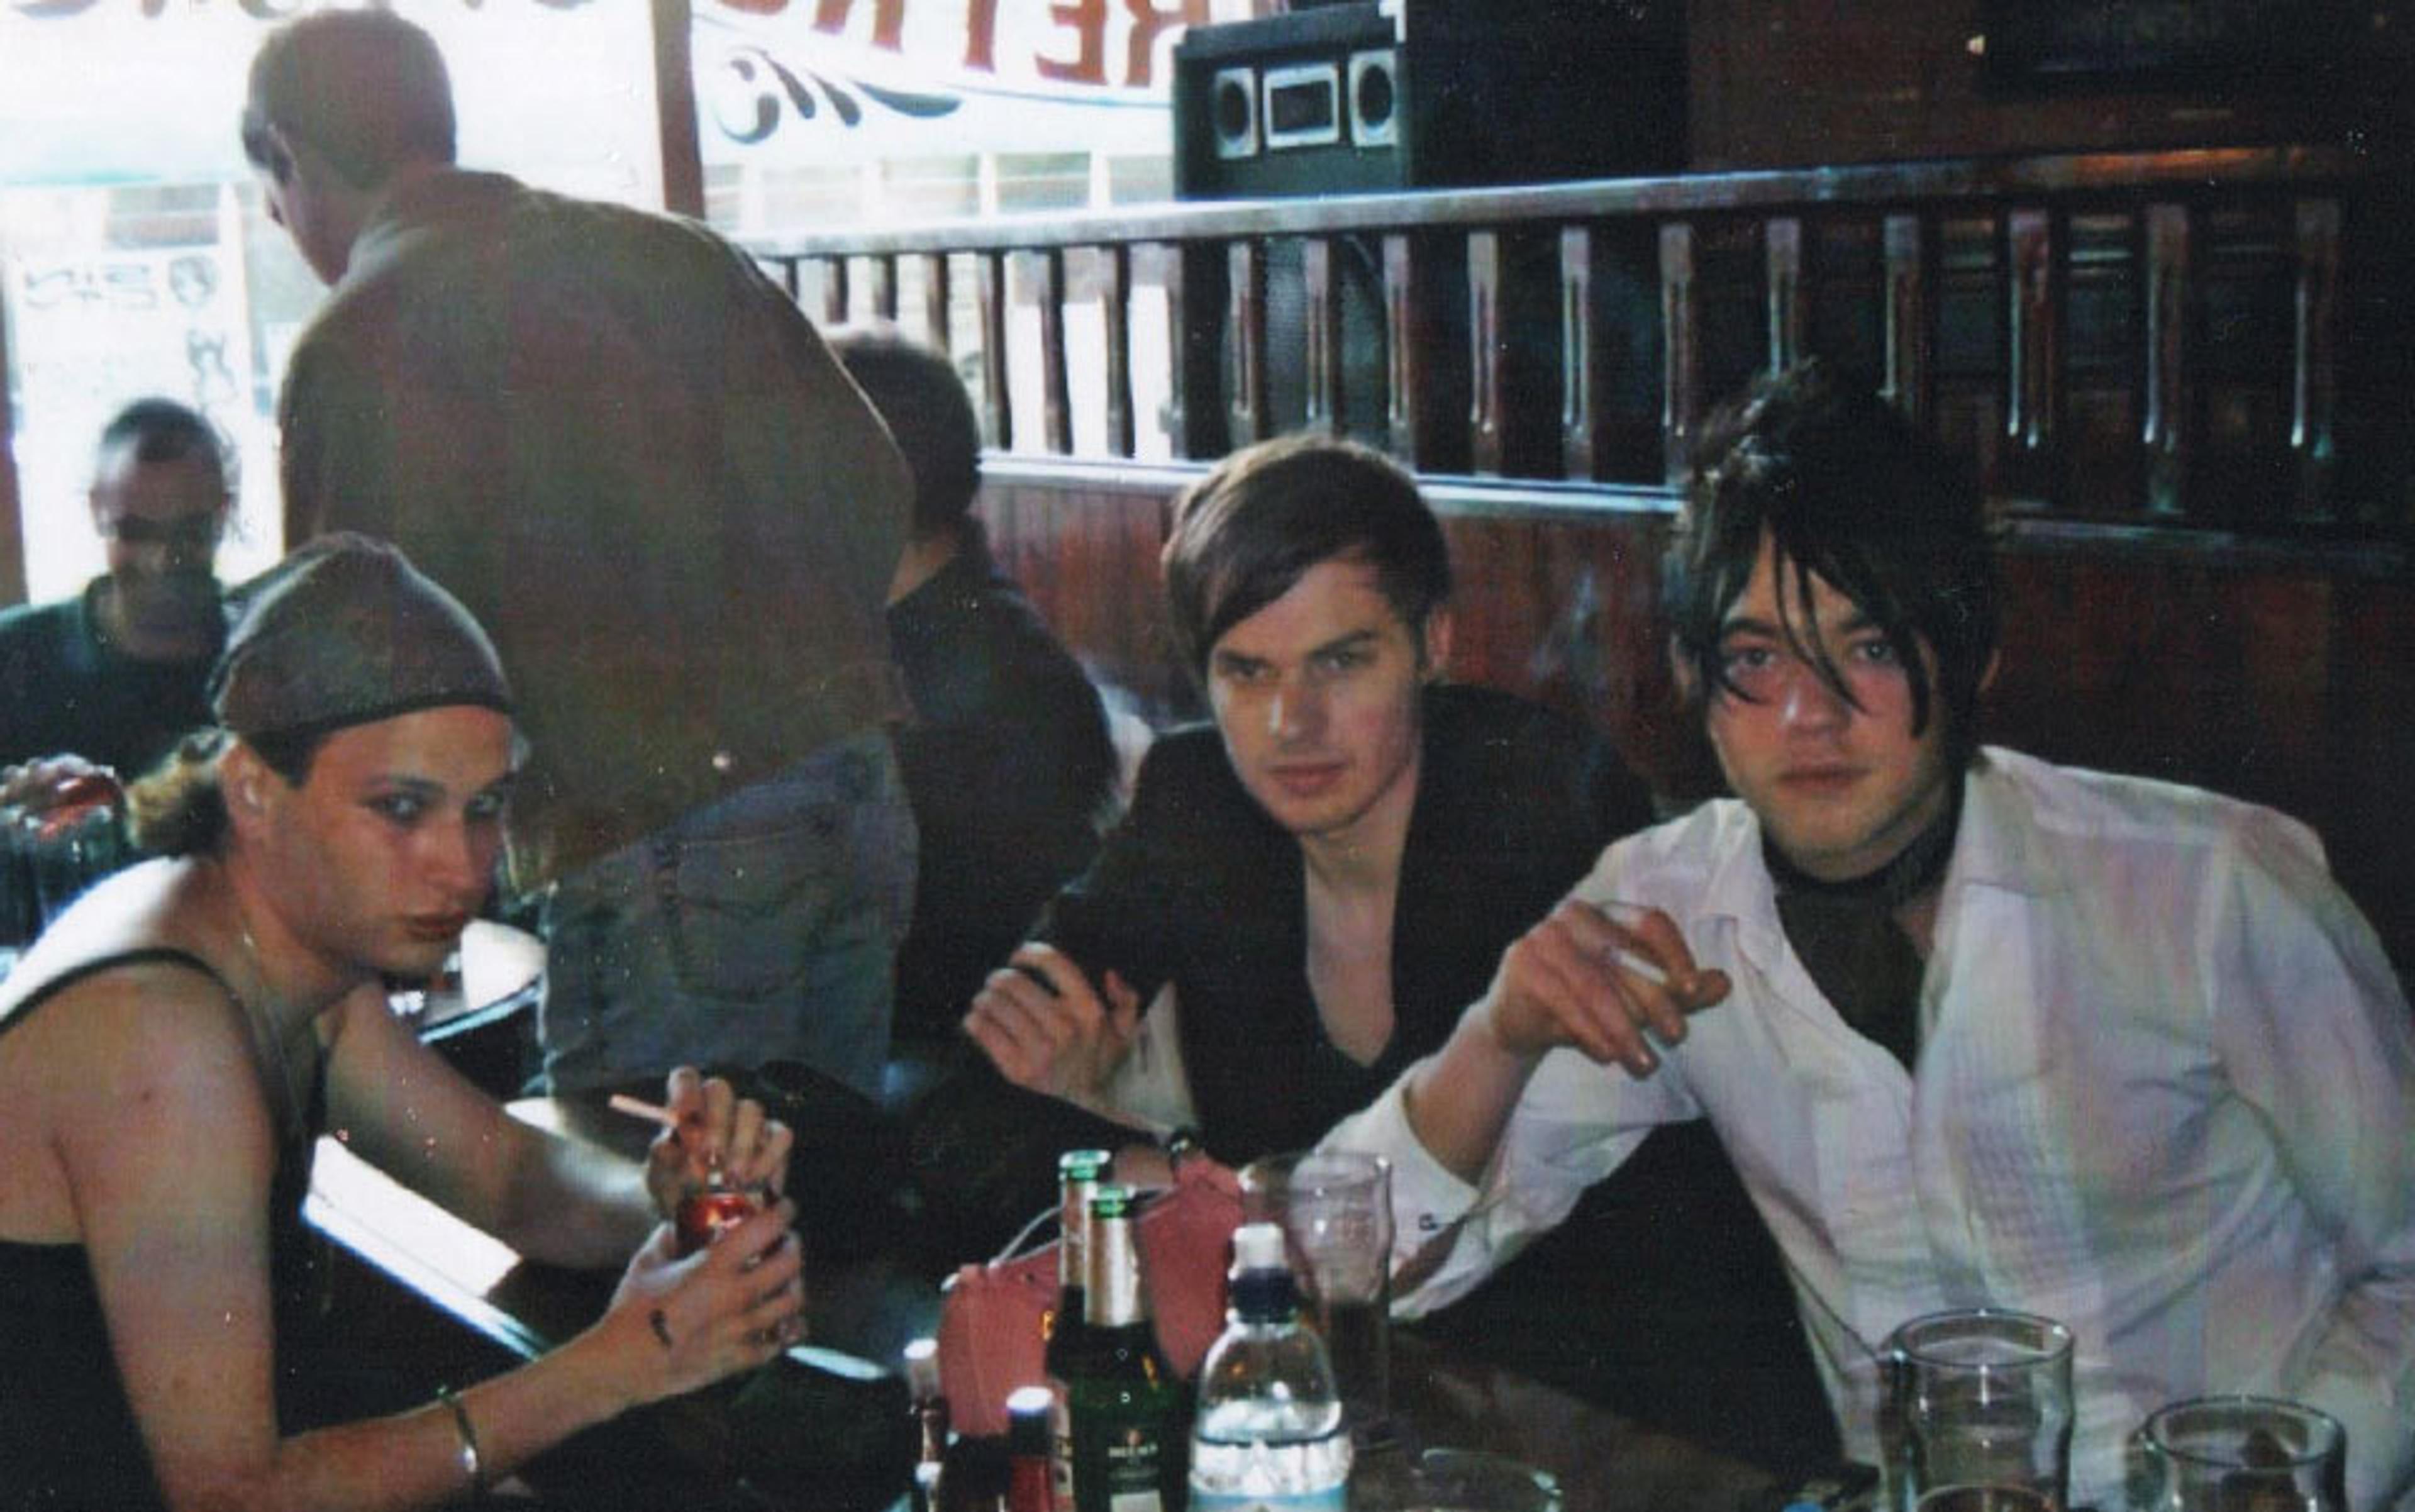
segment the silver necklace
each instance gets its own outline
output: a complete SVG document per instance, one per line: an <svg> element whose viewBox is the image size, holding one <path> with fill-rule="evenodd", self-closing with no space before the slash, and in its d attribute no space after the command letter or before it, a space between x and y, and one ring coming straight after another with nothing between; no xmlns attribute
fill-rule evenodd
<svg viewBox="0 0 2415 1512"><path fill-rule="evenodd" d="M242 1002L248 1018L253 1021L256 1035L265 1038L285 1099L284 1116L278 1121L286 1125L289 1131L298 1129L304 1116L303 1088L295 1077L293 1066L272 1010L274 996L240 897L228 882L229 896L236 916L239 935L261 1002L256 1008L248 1001Z"/></svg>

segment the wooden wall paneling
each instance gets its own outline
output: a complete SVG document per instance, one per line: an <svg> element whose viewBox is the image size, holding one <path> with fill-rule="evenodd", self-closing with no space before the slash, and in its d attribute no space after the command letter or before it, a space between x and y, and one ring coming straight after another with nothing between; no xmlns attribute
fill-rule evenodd
<svg viewBox="0 0 2415 1512"><path fill-rule="evenodd" d="M1660 642L1657 605L1658 555L1667 536L1665 516L1633 512L1579 517L1507 510L1501 513L1445 513L1444 524L1461 590L1455 600L1453 679L1505 688L1557 707L1600 729L1632 769L1662 795L1688 800L1705 795L1717 783L1705 771L1703 744L1679 709Z"/></svg>
<svg viewBox="0 0 2415 1512"><path fill-rule="evenodd" d="M2415 845L2408 844L2404 790L2394 775L2415 771L2415 591L2403 577L2360 579L2338 586L2339 624L2332 645L2335 719L2327 745L2332 772L2323 811L2333 822L2318 824L2335 873L2378 927L2404 980L2415 980Z"/></svg>
<svg viewBox="0 0 2415 1512"><path fill-rule="evenodd" d="M1600 407L1605 388L1599 371L1609 336L1594 295L1598 253L1594 228L1582 223L1564 227L1559 236L1562 337L1562 472L1568 479L1597 480L1608 478L1602 439L1607 427Z"/></svg>
<svg viewBox="0 0 2415 1512"><path fill-rule="evenodd" d="M1382 239L1383 306L1387 361L1385 441L1394 457L1414 471L1430 473L1465 472L1470 467L1466 417L1471 403L1466 322L1466 246L1464 236L1447 228L1434 231L1385 233Z"/></svg>
<svg viewBox="0 0 2415 1512"><path fill-rule="evenodd" d="M821 277L821 320L826 324L833 325L847 323L850 317L850 277L849 260L843 256L818 259Z"/></svg>
<svg viewBox="0 0 2415 1512"><path fill-rule="evenodd" d="M952 352L955 349L952 325L951 299L952 286L949 256L941 254L920 254L922 296L921 315L925 339L943 352Z"/></svg>
<svg viewBox="0 0 2415 1512"><path fill-rule="evenodd" d="M1658 227L1637 220L1573 224L1537 243L1531 274L1539 324L1554 324L1556 343L1550 365L1530 364L1531 377L1552 392L1522 395L1520 403L1545 426L1556 420L1556 428L1539 436L1520 435L1535 473L1574 480L1662 486L1666 481L1662 431L1665 353Z"/></svg>
<svg viewBox="0 0 2415 1512"><path fill-rule="evenodd" d="M1013 429L1008 382L1008 327L1006 252L990 251L975 254L976 291L982 373L982 410L985 445L1003 452L1013 447Z"/></svg>
<svg viewBox="0 0 2415 1512"><path fill-rule="evenodd" d="M1100 249L1102 269L1102 311L1105 348L1105 404L1108 450L1114 457L1130 458L1136 450L1136 423L1132 358L1132 252L1131 247L1118 242Z"/></svg>
<svg viewBox="0 0 2415 1512"><path fill-rule="evenodd" d="M1771 216L1762 225L1766 287L1767 366L1774 372L1792 367L1807 354L1803 292L1804 276L1803 221L1797 216Z"/></svg>
<svg viewBox="0 0 2415 1512"><path fill-rule="evenodd" d="M1883 388L1887 365L1886 272L1882 221L1868 214L1830 212L1801 218L1796 351L1805 355L1818 355L1874 388Z"/></svg>
<svg viewBox="0 0 2415 1512"><path fill-rule="evenodd" d="M1043 445L1050 453L1062 456L1073 452L1072 426L1067 341L1066 307L1068 297L1066 249L1060 247L1051 247L1034 254L1039 268L1038 299L1042 352Z"/></svg>
<svg viewBox="0 0 2415 1512"><path fill-rule="evenodd" d="M1502 316L1504 277L1501 237L1496 230L1472 230L1466 236L1468 335L1471 401L1467 415L1471 472L1480 475L1499 476L1504 470L1503 412L1505 407Z"/></svg>
<svg viewBox="0 0 2415 1512"><path fill-rule="evenodd" d="M2335 516L2406 542L2415 535L2415 166L2358 192L2344 204L2341 250L2340 362L2333 509ZM2415 90L2408 90L2407 108L2415 113Z"/></svg>
<svg viewBox="0 0 2415 1512"><path fill-rule="evenodd" d="M1383 277L1387 361L1386 439L1391 453L1412 471L1429 467L1433 449L1429 442L1432 327L1425 313L1431 301L1424 286L1426 268L1416 240L1407 232L1394 232L1383 237Z"/></svg>
<svg viewBox="0 0 2415 1512"><path fill-rule="evenodd" d="M1222 456L1227 448L1220 340L1226 301L1227 266L1222 245L1200 241L1162 245L1169 326L1176 347L1169 404L1174 448L1178 457L1204 460Z"/></svg>
<svg viewBox="0 0 2415 1512"><path fill-rule="evenodd" d="M2131 655L2138 629L2133 621L2107 624L2106 615L2124 606L2131 590L2104 564L2080 558L2015 551L2001 558L2002 655L1998 676L1982 707L1982 739L2020 747L2048 758L2109 768L2119 765L2107 736L2147 721L2106 717L2134 699L2156 699L2154 688L2131 681L2138 665Z"/></svg>
<svg viewBox="0 0 2415 1512"><path fill-rule="evenodd" d="M984 487L979 505L999 562L1020 581L1042 616L1097 680L1128 695L1141 716L1160 725L1196 715L1198 706L1185 672L1176 664L1163 624L1158 558L1169 523L1171 490L1136 490L1086 484L991 482Z"/></svg>
<svg viewBox="0 0 2415 1512"><path fill-rule="evenodd" d="M2144 457L2144 509L2150 516L2175 517L2182 513L2195 422L2189 412L2191 274L2191 214L2186 204L2154 202L2143 213L2147 263L2143 444Z"/></svg>
<svg viewBox="0 0 2415 1512"><path fill-rule="evenodd" d="M2127 208L2073 209L2062 221L2067 234L2059 327L2062 355L2057 453L2065 487L2059 500L2068 512L2101 517L2136 517L2144 498L2143 412L2144 291L2140 222Z"/></svg>
<svg viewBox="0 0 2415 1512"><path fill-rule="evenodd" d="M1342 432L1346 399L1342 380L1341 297L1335 278L1333 240L1324 236L1304 237L1300 247L1302 288L1305 429L1331 435Z"/></svg>
<svg viewBox="0 0 2415 1512"><path fill-rule="evenodd" d="M1225 247L1227 311L1225 328L1231 374L1227 395L1227 425L1231 440L1236 448L1274 434L1268 392L1266 270L1264 249L1256 240L1245 237L1233 240Z"/></svg>
<svg viewBox="0 0 2415 1512"><path fill-rule="evenodd" d="M1725 215L1700 218L1693 223L1692 271L1695 371L1701 413L1736 397L1759 375L1768 370L1772 342L1768 292L1769 266L1765 218L1750 215Z"/></svg>
<svg viewBox="0 0 2415 1512"><path fill-rule="evenodd" d="M1992 495L2002 490L2004 443L2007 305L2002 241L1998 216L1985 212L1946 217L1938 224L1934 383L1934 433L1973 466L1983 488Z"/></svg>
<svg viewBox="0 0 2415 1512"><path fill-rule="evenodd" d="M1882 383L1883 397L1917 426L1926 426L1931 418L1933 350L1935 321L1926 226L1917 213L1889 213L1882 221L1883 272L1882 331L1883 363Z"/></svg>
<svg viewBox="0 0 2415 1512"><path fill-rule="evenodd" d="M1682 485L1688 475L1695 435L1703 409L1699 343L1694 227L1688 221L1672 221L1659 228L1659 253L1664 362L1661 450L1664 480L1672 487Z"/></svg>
<svg viewBox="0 0 2415 1512"><path fill-rule="evenodd" d="M1985 58L1987 0L1691 0L1687 6L1689 166L1699 172L2009 153L2198 146L2208 142L2337 141L2355 128L2375 137L2376 116L2405 112L2406 0L2378 0L2351 8L2371 12L2373 27L2317 85L2272 70L2136 81L2073 77L2055 83L2024 83L1989 78ZM2117 27L2116 11L2154 18L2179 31L2214 27L2255 7L2206 4L2116 6L2082 6ZM2361 96L2381 90L2399 96L2374 110Z"/></svg>
<svg viewBox="0 0 2415 1512"><path fill-rule="evenodd" d="M868 259L870 277L870 299L874 315L880 320L892 322L897 321L899 309L899 274L897 259L894 255L882 254Z"/></svg>
<svg viewBox="0 0 2415 1512"><path fill-rule="evenodd" d="M2332 753L2344 734L2335 702L2336 580L2328 575L2305 570L2223 571L2206 595L2218 612L2233 619L2238 626L2238 666L2211 667L2213 679L2233 689L2241 716L2233 760L2239 774L2239 794L2280 808L2325 829L2335 821L2328 811L2336 774Z"/></svg>
<svg viewBox="0 0 2415 1512"><path fill-rule="evenodd" d="M1982 726L1987 738L2071 763L2184 782L2284 808L2313 823L2326 822L2332 804L2330 756L2338 721L2332 671L2334 615L2327 575L2295 568L2250 569L2174 556L2119 558L2077 551L2013 550L2002 555L2004 660Z"/></svg>
<svg viewBox="0 0 2415 1512"><path fill-rule="evenodd" d="M2296 204L2296 286L2290 444L2297 465L2292 514L2302 522L2327 519L2333 514L2333 485L2337 457L2334 430L2338 388L2341 204L2336 199L2303 199Z"/></svg>
<svg viewBox="0 0 2415 1512"><path fill-rule="evenodd" d="M2291 206L2260 199L2215 202L2196 223L2193 247L2199 361L2194 363L2199 441L2189 483L2189 519L2220 528L2268 529L2292 515L2297 488L2297 466L2289 442L2297 338L2296 229Z"/></svg>
<svg viewBox="0 0 2415 1512"><path fill-rule="evenodd" d="M2058 454L2062 373L2061 305L2056 288L2060 257L2054 215L2043 206L2020 206L2005 216L2007 278L2006 288L2007 357L2004 485L2018 498L2054 502L2063 497Z"/></svg>
<svg viewBox="0 0 2415 1512"><path fill-rule="evenodd" d="M1560 423L1568 377L1565 349L1568 335L1563 310L1563 274L1557 223L1508 224L1497 229L1488 378L1495 393L1491 402L1492 423L1499 437L1500 474L1510 478L1556 480L1566 478L1566 437ZM1623 333L1629 342L1651 337L1648 331ZM1622 318L1635 313L1630 303Z"/></svg>

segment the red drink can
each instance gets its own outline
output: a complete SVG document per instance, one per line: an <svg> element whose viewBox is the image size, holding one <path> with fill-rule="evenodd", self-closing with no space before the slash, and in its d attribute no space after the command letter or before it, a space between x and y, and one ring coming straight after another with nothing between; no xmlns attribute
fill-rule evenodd
<svg viewBox="0 0 2415 1512"><path fill-rule="evenodd" d="M718 1239L721 1235L764 1208L765 1203L759 1191L713 1184L691 1192L681 1199L675 1213L676 1251L682 1258L698 1251Z"/></svg>

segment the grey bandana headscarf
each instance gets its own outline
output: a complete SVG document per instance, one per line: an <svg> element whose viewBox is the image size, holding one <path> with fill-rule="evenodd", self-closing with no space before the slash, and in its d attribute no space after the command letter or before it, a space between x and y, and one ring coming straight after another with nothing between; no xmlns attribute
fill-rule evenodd
<svg viewBox="0 0 2415 1512"><path fill-rule="evenodd" d="M236 593L243 606L209 683L210 699L219 724L242 738L305 737L439 706L468 704L511 712L510 691L494 647L473 619L445 590L414 569L397 547L365 536L342 532L312 541Z"/></svg>

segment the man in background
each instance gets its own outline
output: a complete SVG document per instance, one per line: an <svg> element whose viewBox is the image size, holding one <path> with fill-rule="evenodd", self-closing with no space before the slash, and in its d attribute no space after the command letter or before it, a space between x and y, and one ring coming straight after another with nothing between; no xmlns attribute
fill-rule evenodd
<svg viewBox="0 0 2415 1512"><path fill-rule="evenodd" d="M881 616L904 537L910 478L884 430L802 312L743 253L695 223L536 191L504 176L456 168L452 97L444 63L427 33L382 10L303 15L269 36L251 67L242 137L271 209L332 295L295 344L280 405L288 542L345 529L392 539L488 626L514 680L532 756L516 793L510 880L542 895L548 960L538 1021L546 1083L557 1090L650 1082L681 1062L737 1069L797 1060L876 1096L889 1042L892 958L911 905L913 831L887 726L908 711Z"/></svg>
<svg viewBox="0 0 2415 1512"><path fill-rule="evenodd" d="M991 556L982 524L969 513L979 486L980 427L961 381L942 352L909 341L893 328L833 332L832 350L888 425L915 477L911 534L889 588L888 627L917 717L895 740L921 840L912 924L898 955L895 1039L938 1060L955 1041L963 1014L989 971L1026 937L1043 905L1096 853L1102 814L1110 801L1117 763L1100 697L1079 666Z"/></svg>
<svg viewBox="0 0 2415 1512"><path fill-rule="evenodd" d="M212 723L203 685L225 635L225 613L213 562L232 506L224 445L204 417L173 400L150 397L129 403L102 429L88 499L93 527L104 545L106 571L74 598L0 611L0 763L11 769L4 789L7 801L41 803L44 792L68 776L99 765L131 779L151 767L187 731Z"/></svg>

